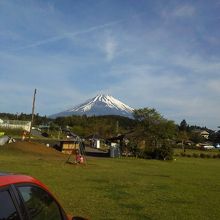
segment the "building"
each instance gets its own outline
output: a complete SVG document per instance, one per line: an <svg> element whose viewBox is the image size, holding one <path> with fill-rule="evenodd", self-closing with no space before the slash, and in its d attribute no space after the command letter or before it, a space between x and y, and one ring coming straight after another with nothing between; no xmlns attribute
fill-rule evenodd
<svg viewBox="0 0 220 220"><path fill-rule="evenodd" d="M201 130L197 129L199 130L194 130L195 133L199 135L205 139L208 139L209 137L209 132L208 132L205 130Z"/></svg>
<svg viewBox="0 0 220 220"><path fill-rule="evenodd" d="M0 119L0 126L1 128L10 129L20 129L25 130L29 132L30 130L31 125L31 121L27 121L13 120L6 120Z"/></svg>

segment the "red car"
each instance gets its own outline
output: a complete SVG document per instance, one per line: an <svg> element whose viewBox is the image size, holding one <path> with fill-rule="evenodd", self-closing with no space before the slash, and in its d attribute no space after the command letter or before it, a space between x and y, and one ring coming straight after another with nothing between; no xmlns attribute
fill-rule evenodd
<svg viewBox="0 0 220 220"><path fill-rule="evenodd" d="M66 214L61 206L54 196L50 192L48 188L42 183L38 180L32 177L25 175L21 175L4 173L0 173L0 220L76 220L85 219L80 217L71 217Z"/></svg>

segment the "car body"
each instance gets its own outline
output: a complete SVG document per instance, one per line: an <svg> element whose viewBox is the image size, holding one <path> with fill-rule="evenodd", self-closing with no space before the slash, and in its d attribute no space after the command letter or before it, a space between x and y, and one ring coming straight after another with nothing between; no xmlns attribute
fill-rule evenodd
<svg viewBox="0 0 220 220"><path fill-rule="evenodd" d="M65 220L84 219L79 217L72 217L67 215L62 207L57 200L52 194L48 188L48 187L38 180L30 176L26 175L14 174L4 173L0 173L0 219L17 220Z"/></svg>

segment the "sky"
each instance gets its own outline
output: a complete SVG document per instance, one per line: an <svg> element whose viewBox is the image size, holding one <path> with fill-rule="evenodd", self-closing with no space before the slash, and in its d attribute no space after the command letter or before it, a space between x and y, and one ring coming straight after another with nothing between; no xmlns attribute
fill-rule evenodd
<svg viewBox="0 0 220 220"><path fill-rule="evenodd" d="M109 94L135 109L146 107L154 108L166 118L174 121L179 124L184 118L189 125L204 126L216 130L220 123L220 0L165 0L33 0L0 0L0 112L17 113L31 113L33 93L35 88L37 89L35 111L41 115L48 115L60 112L83 102L99 94Z"/></svg>

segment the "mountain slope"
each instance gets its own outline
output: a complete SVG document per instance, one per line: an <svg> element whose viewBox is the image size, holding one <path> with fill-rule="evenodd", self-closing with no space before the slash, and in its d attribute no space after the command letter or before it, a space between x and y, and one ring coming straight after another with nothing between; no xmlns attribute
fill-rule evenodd
<svg viewBox="0 0 220 220"><path fill-rule="evenodd" d="M106 115L118 115L132 118L132 113L134 109L125 104L111 96L107 95L97 95L97 96L79 105L67 110L50 116L52 118L68 116L73 115L85 115L90 116L97 115L95 116Z"/></svg>

